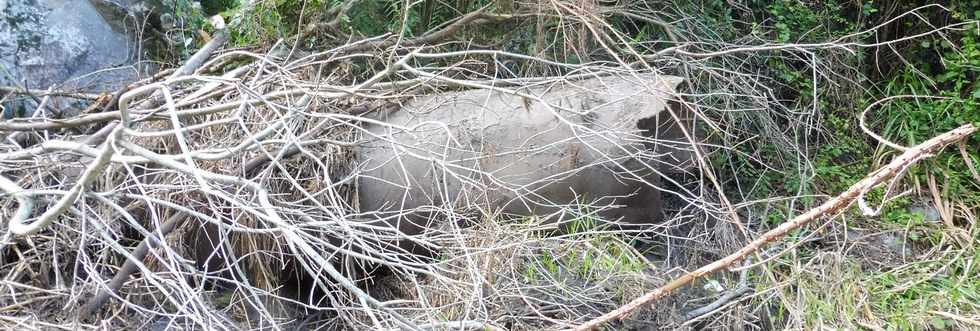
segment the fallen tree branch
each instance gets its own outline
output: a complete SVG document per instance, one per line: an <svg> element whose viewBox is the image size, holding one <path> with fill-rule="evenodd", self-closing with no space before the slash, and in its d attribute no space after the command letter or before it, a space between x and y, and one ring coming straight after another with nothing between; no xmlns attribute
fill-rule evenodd
<svg viewBox="0 0 980 331"><path fill-rule="evenodd" d="M688 322L697 319L718 309L746 293L752 292L752 288L746 287L739 287L730 290L714 301L702 307L692 310L684 315Z"/></svg>
<svg viewBox="0 0 980 331"><path fill-rule="evenodd" d="M87 115L65 120L53 119L42 121L19 122L11 121L0 122L0 131L32 131L79 127L84 125L112 121L120 118L121 113L117 110L119 98L122 94L138 86L140 82L129 85L112 94L111 98L107 100L106 108L103 112L93 113L96 109L103 106L102 102L97 102L95 107L86 108L82 113ZM164 81L171 81L191 74L202 66L209 57L228 40L228 32L224 30L219 30L215 37L188 59L185 64L175 70L167 70L161 73L169 74ZM158 106L162 98L159 94L155 94L140 103L147 109ZM65 95L48 93L52 95L58 95L99 101L109 94L89 95ZM160 72L151 78L155 80L160 77ZM4 87L0 87L0 92L4 91ZM14 89L9 92L19 92Z"/></svg>
<svg viewBox="0 0 980 331"><path fill-rule="evenodd" d="M714 301L702 307L692 310L685 314L687 319L686 324L701 318L719 309L734 299L741 297L745 293L753 292L753 288L748 285L748 271L751 264L751 258L747 258L743 263L744 270L743 268L739 274L739 280L737 284L723 295Z"/></svg>
<svg viewBox="0 0 980 331"><path fill-rule="evenodd" d="M447 39L453 36L460 30L468 25L477 25L503 22L515 17L511 15L487 14L484 11L490 6L485 6L468 14L463 16L458 20L450 24L439 30L433 31L417 38L406 41L403 45L408 47L415 46L428 45L437 43Z"/></svg>
<svg viewBox="0 0 980 331"><path fill-rule="evenodd" d="M27 89L13 86L0 86L0 93L6 93L36 96L55 96L86 100L97 100L104 94L98 93L91 93L77 92L54 90Z"/></svg>
<svg viewBox="0 0 980 331"><path fill-rule="evenodd" d="M455 21L438 30L431 32L419 37L402 41L400 45L406 47L422 46L436 44L453 36L465 27L471 27L484 24L499 23L512 19L517 16L512 15L496 14L488 14L484 11L489 8L489 4L460 17ZM397 39L380 40L373 42L360 44L356 46L347 49L348 52L357 52L367 50L385 48L396 45Z"/></svg>
<svg viewBox="0 0 980 331"><path fill-rule="evenodd" d="M745 258L767 244L783 237L790 232L826 215L834 215L844 210L860 198L862 192L866 192L904 171L917 161L934 154L950 144L964 139L978 130L973 124L967 124L935 137L907 150L887 165L873 172L839 195L777 227L765 233L742 248L735 252L676 279L616 309L576 327L572 330L591 330L611 321L622 319L641 306L659 299L701 277L724 269Z"/></svg>
<svg viewBox="0 0 980 331"><path fill-rule="evenodd" d="M229 32L225 29L219 27L219 31L215 33L214 37L203 46L196 52L182 65L167 77L164 81L171 82L183 77L193 74L196 70L203 66L204 64L211 55L226 43L229 38ZM158 90L149 97L141 102L138 108L145 109L149 109L154 108L162 104L163 97Z"/></svg>
<svg viewBox="0 0 980 331"><path fill-rule="evenodd" d="M305 39L317 31L326 30L330 32L336 32L340 30L340 25L343 18L347 16L352 7L361 0L347 0L338 6L333 6L325 15L334 17L330 21L315 23L309 23L297 37L297 43Z"/></svg>
<svg viewBox="0 0 980 331"><path fill-rule="evenodd" d="M108 284L103 288L83 306L81 316L88 316L97 312L105 303L110 297L119 291L132 274L139 270L139 265L147 255L150 249L154 248L165 239L168 234L186 219L189 215L179 211L169 218L159 227L158 231L151 234L159 234L160 237L147 236L132 252L132 259L127 259L124 264Z"/></svg>
<svg viewBox="0 0 980 331"><path fill-rule="evenodd" d="M120 138L121 130L117 128L110 133L107 141L103 143L101 148L95 158L86 168L75 184L50 208L45 211L33 222L29 224L25 223L30 215L30 210L21 212L27 205L22 202L15 217L11 218L8 225L9 233L20 236L29 235L37 232L54 222L66 210L74 204L76 200L83 192L102 172L110 162L114 152L112 145L114 140ZM4 191L16 197L24 193L11 187L12 191L4 188Z"/></svg>

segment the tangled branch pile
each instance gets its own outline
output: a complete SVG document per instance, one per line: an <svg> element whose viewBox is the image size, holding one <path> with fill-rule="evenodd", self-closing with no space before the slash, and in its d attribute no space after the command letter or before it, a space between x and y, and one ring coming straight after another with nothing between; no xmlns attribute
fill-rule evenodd
<svg viewBox="0 0 980 331"><path fill-rule="evenodd" d="M782 56L809 58L813 75L833 82L852 75L838 58L858 50L902 41L866 44L853 41L875 33L875 29L821 44L767 44L746 37L740 44L711 43L709 27L691 25L677 30L640 5L588 9L565 1L521 5L536 11L512 15L489 15L484 7L412 40L383 34L309 53L279 43L262 53L238 49L215 51L227 38L223 31L183 67L160 74L103 97L77 118L12 120L0 124L6 138L0 148L4 212L7 226L1 249L3 325L51 328L134 328L163 326L211 329L329 327L343 329L521 329L566 328L601 315L659 285L682 269L733 251L764 230L750 203L735 205L726 196L729 182L719 177L706 150L717 150L717 155L752 155L754 146L775 146L790 159L805 158L817 111L805 105L790 109L774 97L767 73L753 70ZM548 217L507 218L468 199L465 204L422 202L431 217L441 221L416 232L388 225L415 210L364 210L357 185L367 170L358 153L366 142L386 144L407 156L416 148L379 131L411 133L421 126L399 126L385 121L387 114L400 111L422 96L457 90L484 90L522 98L537 111L552 111L558 122L574 128L572 138L597 150L595 137L626 134L633 142L616 141L629 158L656 158L652 151L631 149L630 144L665 144L640 132L604 131L578 127L569 106L530 92L598 77L628 80L647 75L677 75L687 83L676 90L635 87L638 94L661 94L679 106L667 110L674 118L680 110L695 114L693 127L711 132L710 144L690 134L666 143L685 144L697 163L683 173L660 172L663 182L643 182L666 195L665 221L636 230L600 226L589 203L557 205L556 213L572 214L561 227ZM541 55L481 49L450 40L462 29L481 24L512 23L530 17L559 17L566 34L565 49L589 60L580 65L554 62ZM606 22L617 15L660 24L674 39L670 47L633 43ZM623 322L638 327L685 322L670 311L646 311ZM483 173L479 167L445 163L446 152L427 159L437 169L454 173ZM466 183L474 190L507 189L530 194L517 188L474 181ZM403 241L436 253L429 260L421 259ZM337 29L329 23L302 30L303 36ZM595 164L573 165L569 173L611 164L602 159ZM644 241L658 253L640 252L632 241ZM527 146L512 153L530 153L549 146ZM583 112L602 111L603 104L583 106ZM824 92L815 85L812 94L848 92L843 88ZM642 177L625 170L621 177L638 180Z"/></svg>

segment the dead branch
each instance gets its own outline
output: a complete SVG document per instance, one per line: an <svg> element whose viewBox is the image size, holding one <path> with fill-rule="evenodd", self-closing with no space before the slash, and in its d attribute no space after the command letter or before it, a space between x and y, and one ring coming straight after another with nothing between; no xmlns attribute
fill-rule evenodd
<svg viewBox="0 0 980 331"><path fill-rule="evenodd" d="M465 27L470 26L470 27L483 24L504 22L515 17L514 15L494 14L486 14L484 11L490 6L488 5L471 12L461 17L443 28L413 39L402 41L400 46L410 47L436 44L453 36ZM386 40L380 40L373 42L361 44L355 47L348 48L347 51L351 52L355 52L373 49L384 48L393 46L397 43L397 39L390 39Z"/></svg>
<svg viewBox="0 0 980 331"><path fill-rule="evenodd" d="M975 132L977 128L971 124L967 124L935 137L907 150L887 165L873 172L841 194L773 229L765 233L737 251L674 280L636 299L621 307L573 328L572 330L591 330L611 321L621 319L642 306L659 299L699 278L722 270L747 257L762 247L785 236L790 232L824 216L838 214L858 200L861 195L902 172L919 160L937 153L949 144L963 140Z"/></svg>
<svg viewBox="0 0 980 331"><path fill-rule="evenodd" d="M166 236L187 218L187 214L178 211L164 222L154 234L160 237L147 236L132 252L132 258L127 260L110 282L85 304L82 309L81 316L89 316L97 312L111 296L118 292L129 278L130 275L139 270L139 266L143 261L149 250L155 248L161 241L165 240Z"/></svg>
<svg viewBox="0 0 980 331"><path fill-rule="evenodd" d="M333 7L325 14L328 16L332 16L333 18L326 22L312 23L306 26L297 38L298 41L304 40L312 34L318 31L325 30L332 32L339 31L341 20L345 17L355 4L361 0L348 0L338 6Z"/></svg>
<svg viewBox="0 0 980 331"><path fill-rule="evenodd" d="M96 100L103 96L102 94L94 93L72 92L68 91L28 89L10 86L0 86L0 93L4 93L19 94L33 96L55 96L86 100Z"/></svg>

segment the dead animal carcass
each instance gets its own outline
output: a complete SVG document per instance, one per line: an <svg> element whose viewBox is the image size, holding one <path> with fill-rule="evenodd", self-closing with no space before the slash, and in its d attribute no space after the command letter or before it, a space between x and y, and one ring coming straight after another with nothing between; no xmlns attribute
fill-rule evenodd
<svg viewBox="0 0 980 331"><path fill-rule="evenodd" d="M664 110L673 103L680 78L653 74L636 75L610 75L582 80L550 82L518 89L481 89L423 97L407 104L404 108L383 116L366 131L366 142L359 149L358 190L360 210L371 216L397 226L407 234L417 233L441 214L478 210L495 215L535 215L563 222L587 214L605 221L644 225L661 219L660 173L688 168L694 160L680 127L693 131L687 117L678 122ZM682 117L687 113L673 106L675 115Z"/></svg>
<svg viewBox="0 0 980 331"><path fill-rule="evenodd" d="M647 74L548 82L532 87L507 90L479 89L420 97L396 111L365 122L363 142L358 145L355 172L360 215L352 215L349 229L326 238L333 247L342 247L351 254L332 254L339 269L352 280L365 280L381 263L421 268L433 255L429 245L405 238L423 233L438 220L452 219L460 212L485 212L492 217L536 215L554 221L567 221L586 214L603 221L639 225L659 222L661 215L660 176L686 170L695 162L681 128L697 137L688 113L672 101L680 78ZM314 282L321 277L303 270L290 261L280 279L286 291L295 291L297 300L321 304L326 293ZM209 245L221 236L206 224L193 241L200 243L198 260L204 270L222 270L234 249ZM679 122L664 109L672 109Z"/></svg>

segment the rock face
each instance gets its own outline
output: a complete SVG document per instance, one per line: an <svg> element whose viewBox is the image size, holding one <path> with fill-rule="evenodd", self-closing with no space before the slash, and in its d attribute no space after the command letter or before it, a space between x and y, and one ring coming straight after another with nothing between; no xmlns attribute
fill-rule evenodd
<svg viewBox="0 0 980 331"><path fill-rule="evenodd" d="M0 0L0 85L10 85L42 90L53 86L91 91L114 90L135 77L135 69L123 67L134 62L134 40L128 36L120 21L107 21L90 1L66 0ZM7 98L5 116L29 116L35 107L38 99L22 98ZM91 74L96 71L114 67L118 69Z"/></svg>
<svg viewBox="0 0 980 331"><path fill-rule="evenodd" d="M681 78L648 74L638 76L613 76L541 86L520 92L539 97L556 108L520 96L485 90L448 93L421 98L383 119L388 125L372 125L360 150L359 204L362 211L398 224L404 232L415 233L447 210L477 209L509 215L537 215L556 220L567 220L592 211L606 221L621 221L628 224L658 222L662 216L658 172L682 170L691 163L693 155L666 142L656 143L656 139L676 139L681 136L674 121L661 115ZM589 210L580 210L582 205L589 205Z"/></svg>

